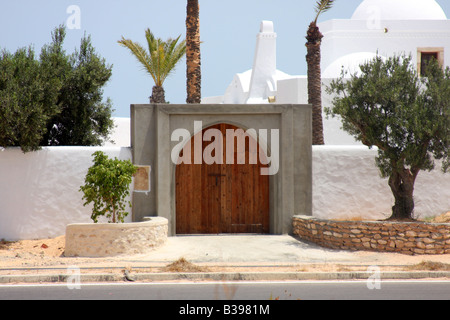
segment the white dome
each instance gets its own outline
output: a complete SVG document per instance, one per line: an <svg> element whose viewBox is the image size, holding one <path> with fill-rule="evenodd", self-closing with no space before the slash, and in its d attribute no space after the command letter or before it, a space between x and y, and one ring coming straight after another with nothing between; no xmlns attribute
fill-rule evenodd
<svg viewBox="0 0 450 320"><path fill-rule="evenodd" d="M355 11L352 17L352 20L372 20L376 19L385 20L447 20L446 14L438 3L434 0L364 0Z"/></svg>
<svg viewBox="0 0 450 320"><path fill-rule="evenodd" d="M360 74L360 65L371 61L378 55L370 52L358 52L356 53L349 54L339 58L329 65L322 74L322 78L340 78L342 69L350 73L345 76L348 77L352 74ZM384 61L386 58L378 54Z"/></svg>

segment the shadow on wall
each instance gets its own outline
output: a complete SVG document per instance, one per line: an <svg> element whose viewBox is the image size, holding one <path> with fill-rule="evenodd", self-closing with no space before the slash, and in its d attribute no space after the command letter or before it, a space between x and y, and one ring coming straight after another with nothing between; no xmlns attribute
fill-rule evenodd
<svg viewBox="0 0 450 320"><path fill-rule="evenodd" d="M130 148L110 147L46 147L39 151L25 154L18 148L9 148L0 152L0 203L0 239L13 240L46 238L64 235L67 223L90 223L91 207L83 207L82 194L79 190L80 186L84 184L84 178L88 169L92 164L92 154L98 150L104 151L108 156L123 159L131 159L131 152Z"/></svg>
<svg viewBox="0 0 450 320"><path fill-rule="evenodd" d="M113 118L114 122L115 128L109 138L104 145L106 147L131 147L130 126L131 128L130 118L125 118L117 117Z"/></svg>
<svg viewBox="0 0 450 320"><path fill-rule="evenodd" d="M78 190L83 183L88 168L92 165L92 154L98 150L104 151L108 156L123 159L131 159L131 149L118 147L49 147L37 152L23 154L19 148L9 148L0 152L0 229L0 239L15 240L56 237L65 233L66 224L75 223L90 223L91 208L83 206L82 195ZM374 161L377 151L358 146L314 146L313 151L313 211L315 217L326 219L381 219L390 215L393 198L386 179L381 179ZM450 209L450 179L440 171L438 166L433 172L419 172L415 189L416 214L421 218L438 215ZM125 222L131 222L130 214Z"/></svg>
<svg viewBox="0 0 450 320"><path fill-rule="evenodd" d="M343 219L366 220L376 220L390 217L394 203L394 198L386 180L380 177L379 170L375 163L377 148L369 149L365 146L313 146L313 211L315 217L323 219ZM441 214L450 210L450 180L448 174L443 174L440 165L436 165L436 169L431 172L421 171L416 179L414 196L415 200L415 209L414 213L416 218L422 218Z"/></svg>

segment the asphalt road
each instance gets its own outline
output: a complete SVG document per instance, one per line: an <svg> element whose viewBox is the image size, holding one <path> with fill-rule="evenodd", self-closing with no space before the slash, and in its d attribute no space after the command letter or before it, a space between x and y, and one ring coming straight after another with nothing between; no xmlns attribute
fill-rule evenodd
<svg viewBox="0 0 450 320"><path fill-rule="evenodd" d="M137 283L83 284L79 287L71 284L45 285L0 285L0 300L173 300L184 301L201 300L210 301L217 300L256 300L261 301L278 300L450 300L450 281L383 281L378 283L365 281L306 281L284 282L211 282L189 283Z"/></svg>

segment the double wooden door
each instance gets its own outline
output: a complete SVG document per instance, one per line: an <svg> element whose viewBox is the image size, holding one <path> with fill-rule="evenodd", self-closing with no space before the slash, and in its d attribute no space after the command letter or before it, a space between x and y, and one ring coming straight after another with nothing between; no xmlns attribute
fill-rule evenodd
<svg viewBox="0 0 450 320"><path fill-rule="evenodd" d="M269 233L269 177L261 174L261 168L267 166L262 164L258 156L256 164L251 164L250 157L252 152L260 151L258 146L255 150L250 147L250 143L245 143L245 149L238 149L236 140L234 144L234 164L227 164L226 157L226 130L237 130L237 127L227 124L219 124L202 130L202 137L206 130L213 129L219 130L222 135L222 150L223 164L206 164L204 160L201 164L194 164L194 138L191 138L192 164L181 163L176 166L176 234L208 234L231 233ZM238 164L237 158L241 152L245 152L245 164ZM202 151L214 141L206 141L202 141ZM184 151L179 154L182 156Z"/></svg>

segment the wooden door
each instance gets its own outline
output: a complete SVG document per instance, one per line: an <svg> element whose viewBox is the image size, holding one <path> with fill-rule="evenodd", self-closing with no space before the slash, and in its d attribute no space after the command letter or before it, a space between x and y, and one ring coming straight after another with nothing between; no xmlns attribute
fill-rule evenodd
<svg viewBox="0 0 450 320"><path fill-rule="evenodd" d="M226 130L239 130L235 126L224 124L219 124L203 130L202 135L209 129L215 129L220 130L223 142L222 164L215 163L211 164L194 164L193 152L194 148L194 139L191 138L192 164L177 164L176 169L176 234L207 234L230 233L269 233L269 177L260 174L261 167L265 167L257 157L257 164L250 164L250 153L259 149L253 150L247 140L244 149L238 150L236 140L234 146L234 164L226 164ZM245 153L245 164L237 164L238 153ZM202 150L203 150L214 141L202 141Z"/></svg>

